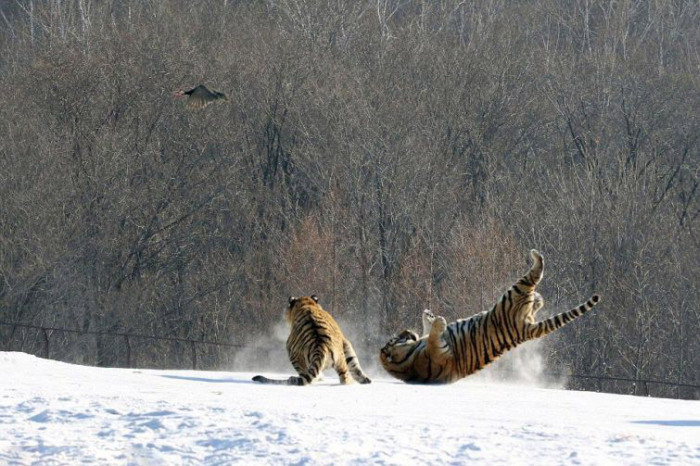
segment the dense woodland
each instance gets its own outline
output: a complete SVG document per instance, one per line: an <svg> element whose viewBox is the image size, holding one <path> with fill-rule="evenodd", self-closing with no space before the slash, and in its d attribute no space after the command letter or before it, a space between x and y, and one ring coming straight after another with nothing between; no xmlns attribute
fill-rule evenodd
<svg viewBox="0 0 700 466"><path fill-rule="evenodd" d="M540 343L547 368L559 372L700 384L700 5L697 1L587 0L490 1L302 0L233 1L19 0L0 2L0 320L4 322L112 333L123 332L250 345L284 345L270 339L290 295L316 294L350 334L362 360L371 366L380 346L400 327L419 327L419 312L427 307L453 321L491 307L504 290L530 267L528 251L537 247L545 257L545 276L539 290L546 299L545 316L568 309L597 291L604 298L596 310ZM51 332L53 357L87 364L124 365L123 338ZM138 366L187 367L191 355L187 345L143 339L132 343ZM640 391L631 384L577 380L576 388L699 399L700 389L654 385ZM44 338L38 330L0 324L0 349L39 353ZM230 101L193 112L171 94L200 83L226 93ZM235 348L209 346L204 360L211 367L228 368Z"/></svg>

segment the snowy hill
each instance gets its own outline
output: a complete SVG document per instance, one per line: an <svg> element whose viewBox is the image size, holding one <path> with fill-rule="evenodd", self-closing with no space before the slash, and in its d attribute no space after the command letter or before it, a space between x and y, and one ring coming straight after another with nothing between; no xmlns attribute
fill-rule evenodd
<svg viewBox="0 0 700 466"><path fill-rule="evenodd" d="M251 373L90 368L40 359L22 353L0 352L0 370L4 375L0 387L0 464L143 464L166 465L193 464L689 464L700 464L700 402L658 399L492 384L468 380L449 386L411 386L381 378L368 385L341 386L330 372L322 383L309 387L262 386L250 382Z"/></svg>

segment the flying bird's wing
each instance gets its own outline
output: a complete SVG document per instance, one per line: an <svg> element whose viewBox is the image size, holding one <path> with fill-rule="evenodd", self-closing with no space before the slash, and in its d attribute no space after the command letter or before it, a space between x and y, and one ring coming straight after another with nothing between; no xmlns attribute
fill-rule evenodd
<svg viewBox="0 0 700 466"><path fill-rule="evenodd" d="M228 100L225 94L215 91L211 91L203 85L200 85L190 91L188 91L189 97L187 105L191 108L196 109L200 109L205 107L211 103L221 99L224 100Z"/></svg>

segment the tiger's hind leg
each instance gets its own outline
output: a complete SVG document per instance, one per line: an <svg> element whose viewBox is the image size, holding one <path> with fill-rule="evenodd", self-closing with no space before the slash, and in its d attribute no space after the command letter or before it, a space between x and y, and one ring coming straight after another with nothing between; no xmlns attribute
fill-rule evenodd
<svg viewBox="0 0 700 466"><path fill-rule="evenodd" d="M533 292L536 286L538 285L542 278L543 272L543 259L540 253L533 248L530 253L533 260L533 264L529 272L515 283L512 288L519 294L528 293Z"/></svg>
<svg viewBox="0 0 700 466"><path fill-rule="evenodd" d="M343 340L344 362L351 372L354 379L361 384L367 384L371 383L371 379L363 372L356 354L350 342L346 339Z"/></svg>
<svg viewBox="0 0 700 466"><path fill-rule="evenodd" d="M550 318L532 325L529 325L527 329L527 339L541 338L566 325L590 310L601 300L598 294L592 296L587 301L568 311L560 313Z"/></svg>
<svg viewBox="0 0 700 466"><path fill-rule="evenodd" d="M535 325L536 321L536 315L539 310L543 307L544 303L544 298L537 292L533 292L533 303L530 311L525 317L525 323L529 325Z"/></svg>
<svg viewBox="0 0 700 466"><path fill-rule="evenodd" d="M299 375L300 376L290 376L288 380L288 385L307 385L318 379L325 365L326 359L326 353L322 350L317 350L312 352L307 365L306 357L298 356L292 359L292 365Z"/></svg>
<svg viewBox="0 0 700 466"><path fill-rule="evenodd" d="M342 354L336 356L336 358L333 363L333 367L339 377L341 384L345 385L351 382L350 371L349 373L348 365L345 359Z"/></svg>

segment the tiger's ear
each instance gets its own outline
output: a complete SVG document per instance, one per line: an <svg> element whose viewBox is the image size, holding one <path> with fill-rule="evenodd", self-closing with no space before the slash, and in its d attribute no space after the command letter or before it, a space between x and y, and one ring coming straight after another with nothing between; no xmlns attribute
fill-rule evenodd
<svg viewBox="0 0 700 466"><path fill-rule="evenodd" d="M311 297L317 304L319 301L319 299L317 295L311 295Z"/></svg>
<svg viewBox="0 0 700 466"><path fill-rule="evenodd" d="M290 307L294 305L294 304L297 300L297 298L293 296L290 296L289 299L289 303Z"/></svg>
<svg viewBox="0 0 700 466"><path fill-rule="evenodd" d="M418 336L415 332L408 330L403 330L397 337L397 338L400 342L401 340L406 341L410 340L412 341L416 341L418 340Z"/></svg>

